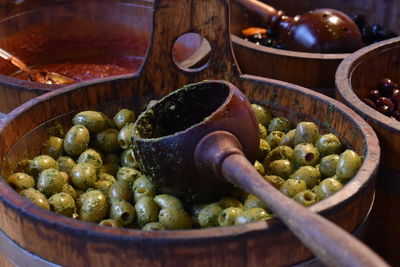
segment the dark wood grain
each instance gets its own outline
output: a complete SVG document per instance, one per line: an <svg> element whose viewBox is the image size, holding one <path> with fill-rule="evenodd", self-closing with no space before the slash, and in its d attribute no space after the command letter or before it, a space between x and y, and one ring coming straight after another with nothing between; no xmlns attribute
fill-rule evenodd
<svg viewBox="0 0 400 267"><path fill-rule="evenodd" d="M232 37L235 54L243 73L245 73L286 81L307 87L330 96L334 96L335 78L335 72L339 64L348 54L335 54L305 53L293 51L287 51L256 45L252 43L244 41L241 37L241 30L244 28L263 24L256 16L252 15L240 5L233 1L232 6L232 14L231 31L234 36ZM283 1L275 0L269 0L265 2L279 10L284 10L288 15L293 16L318 8L334 8L349 14L359 13L365 15L369 23L377 23L398 33L400 28L398 18L400 10L398 1L383 1L375 0L371 1L361 0L350 1L342 0L335 1L323 0L306 0L301 2L294 0Z"/></svg>
<svg viewBox="0 0 400 267"><path fill-rule="evenodd" d="M268 107L278 116L286 116L294 123L304 120L312 121L319 125L322 131L331 131L365 157L360 171L345 187L333 196L310 207L311 211L320 213L347 231L353 231L364 219L372 203L376 169L379 161L380 150L376 136L371 127L353 111L335 100L295 85L247 75L241 75L231 51L228 7L225 1L178 0L174 1L161 0L156 2L153 35L145 63L139 73L79 84L60 89L38 97L17 108L0 122L0 164L4 178L18 159L36 152L46 135L46 124L24 138L31 130L53 119L67 125L71 118L71 113L84 109L95 108L108 113L124 107L139 109L150 98L160 97L188 83L211 79L224 79L230 81L243 91L248 98ZM39 208L21 197L0 178L0 229L22 247L48 261L67 266L101 266L126 264L152 266L265 266L289 265L306 260L313 256L278 219L258 222L240 226L193 230L150 232L135 230L109 228L57 215ZM210 60L202 70L184 71L177 67L171 58L171 49L174 40L187 31L196 31L210 42L212 49Z"/></svg>
<svg viewBox="0 0 400 267"><path fill-rule="evenodd" d="M382 151L382 159L381 163L382 167L379 173L379 179L376 200L376 204L371 214L370 235L369 240L374 248L384 255L394 265L400 265L399 245L400 233L398 229L400 222L400 216L397 211L400 206L400 192L399 188L400 174L400 122L390 118L374 110L360 100L368 95L368 91L376 87L376 83L380 78L389 77L396 81L400 81L400 38L395 38L360 50L343 61L336 74L337 98L366 119L377 133Z"/></svg>

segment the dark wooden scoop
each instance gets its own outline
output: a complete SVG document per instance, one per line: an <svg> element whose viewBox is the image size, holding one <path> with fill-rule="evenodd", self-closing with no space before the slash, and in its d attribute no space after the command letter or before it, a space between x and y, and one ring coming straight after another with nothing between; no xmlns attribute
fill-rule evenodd
<svg viewBox="0 0 400 267"><path fill-rule="evenodd" d="M362 37L359 29L352 19L344 13L334 9L318 9L293 17L289 17L285 15L284 11L279 11L272 7L262 2L255 0L235 0L260 17L264 23L268 26L273 33L277 35L287 49L306 52L325 53L348 53L356 51L363 46Z"/></svg>
<svg viewBox="0 0 400 267"><path fill-rule="evenodd" d="M334 266L388 266L382 259L362 243L340 228L326 219L302 206L278 191L261 176L252 165L259 143L258 124L250 104L244 95L233 85L224 81L208 81L189 85L170 94L139 116L134 126L133 139L133 150L141 168L149 178L156 182L164 192L199 200L220 195L229 188L229 183L235 184L246 191L254 194L266 203L304 244L321 260L327 265Z"/></svg>

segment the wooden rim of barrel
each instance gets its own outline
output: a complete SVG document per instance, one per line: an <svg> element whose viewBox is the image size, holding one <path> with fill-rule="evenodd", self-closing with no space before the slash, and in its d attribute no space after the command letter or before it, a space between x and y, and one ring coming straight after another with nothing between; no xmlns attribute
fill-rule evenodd
<svg viewBox="0 0 400 267"><path fill-rule="evenodd" d="M302 87L279 81L247 75L241 75L231 50L228 5L225 0L213 1L191 1L175 0L182 5L195 5L191 20L185 20L186 12L180 16L171 16L173 9L167 0L155 0L154 21L162 21L177 20L181 22L172 34L164 25L156 22L145 62L137 74L106 78L99 81L91 81L65 87L33 99L14 110L0 122L0 165L4 165L4 157L16 142L32 129L50 120L69 112L82 109L102 103L124 99L132 99L136 96L162 96L186 84L207 79L224 79L233 83L251 99L267 99L272 106L284 107L285 111L313 116L326 123L327 116L334 119L328 127L340 130L341 134L352 137L350 143L358 145L364 157L363 163L358 173L339 191L333 196L313 205L310 209L330 218L335 218L335 209L346 210L353 199L361 200L358 193L363 195L363 199L371 200L364 193L372 187L379 160L380 152L377 138L371 127L357 114L340 102ZM104 238L114 243L123 244L154 244L158 242L164 244L184 244L190 242L200 242L204 240L221 240L243 236L254 236L267 230L278 229L285 229L284 225L277 219L256 222L238 226L201 229L162 231L158 232L129 229L120 229L104 227L94 224L61 216L38 207L21 196L5 183L4 179L0 179L0 210L7 208L8 215L13 220L22 220L26 225L35 226L38 232L42 230L55 234L63 234L63 238L79 235L86 240L97 240ZM184 71L175 65L170 55L174 39L194 28L211 43L212 51L210 59L203 68L193 71ZM345 131L354 125L358 126L350 133ZM202 14L201 10L207 6L208 14ZM204 21L211 23L211 27L204 27ZM163 38L167 31L170 35L170 39ZM14 230L11 225L4 226L10 231ZM359 204L358 209L370 209ZM18 120L24 120L23 124L18 124ZM69 238L67 242L74 242Z"/></svg>
<svg viewBox="0 0 400 267"><path fill-rule="evenodd" d="M357 51L348 57L340 64L336 73L336 94L338 99L343 102L369 122L379 136L381 142L383 159L382 164L396 170L399 169L400 160L392 155L399 155L400 150L394 142L400 133L400 122L380 113L364 103L354 91L352 81L354 71L361 65L364 60L371 58L382 52L387 52L393 49L400 49L400 37L390 39L363 48ZM390 161L386 161L386 156L391 157ZM390 142L390 144L386 146L386 141Z"/></svg>

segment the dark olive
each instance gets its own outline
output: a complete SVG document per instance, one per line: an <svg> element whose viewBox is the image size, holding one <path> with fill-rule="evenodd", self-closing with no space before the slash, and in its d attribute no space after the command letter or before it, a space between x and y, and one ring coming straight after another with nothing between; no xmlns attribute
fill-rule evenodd
<svg viewBox="0 0 400 267"><path fill-rule="evenodd" d="M379 107L378 108L377 110L383 114L387 116L390 116L392 114L393 110L394 109L389 108L391 107L387 105L383 105Z"/></svg>
<svg viewBox="0 0 400 267"><path fill-rule="evenodd" d="M367 98L364 98L363 101L368 105L374 109L377 109L377 107L375 103L371 100Z"/></svg>
<svg viewBox="0 0 400 267"><path fill-rule="evenodd" d="M380 96L381 98L381 95L379 91L375 89L376 90L371 90L368 94L367 98L373 101L374 103Z"/></svg>
<svg viewBox="0 0 400 267"><path fill-rule="evenodd" d="M378 106L386 105L389 106L390 109L394 109L394 107L395 107L393 103L390 99L390 98L385 97L381 97L376 100L377 107Z"/></svg>
<svg viewBox="0 0 400 267"><path fill-rule="evenodd" d="M378 81L377 88L382 95L386 95L389 96L392 94L393 90L393 89L397 87L397 84L394 82L389 78L383 78Z"/></svg>

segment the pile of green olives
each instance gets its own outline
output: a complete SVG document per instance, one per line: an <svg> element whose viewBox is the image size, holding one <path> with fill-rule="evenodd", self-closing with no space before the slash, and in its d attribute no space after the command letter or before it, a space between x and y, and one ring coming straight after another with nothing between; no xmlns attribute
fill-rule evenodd
<svg viewBox="0 0 400 267"><path fill-rule="evenodd" d="M157 188L140 170L134 156L131 146L132 128L137 115L133 110L121 109L111 118L101 112L89 110L77 113L72 120L72 127L67 130L65 134L51 135L42 145L40 155L30 159L21 161L17 170L6 179L7 183L24 197L43 208L65 216L110 227L121 227L148 230L165 230L199 228L236 225L273 218L274 212L255 196L235 187L229 194L211 203L194 204L186 203L174 196L160 192ZM260 139L260 146L254 166L265 179L284 194L305 206L309 206L333 194L355 175L362 163L361 157L352 150L344 148L337 136L331 133L321 135L317 126L311 122L300 122L294 127L286 118L273 116L269 110L259 104L251 104L259 121Z"/></svg>

